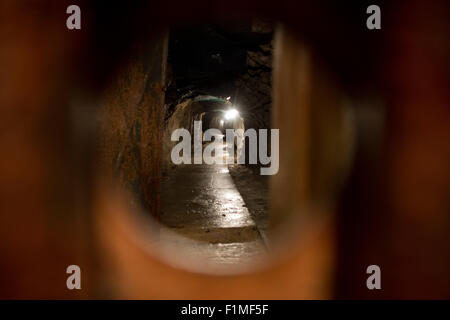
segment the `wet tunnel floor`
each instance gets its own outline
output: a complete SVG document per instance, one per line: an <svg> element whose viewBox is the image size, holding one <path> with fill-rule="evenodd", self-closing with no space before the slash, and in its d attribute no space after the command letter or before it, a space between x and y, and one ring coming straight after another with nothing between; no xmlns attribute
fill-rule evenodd
<svg viewBox="0 0 450 320"><path fill-rule="evenodd" d="M178 165L170 174L163 184L162 211L161 220L163 227L160 234L160 241L162 246L180 250L187 258L218 266L235 266L258 260L266 255L266 247L259 230L230 175L227 165L193 165Z"/></svg>

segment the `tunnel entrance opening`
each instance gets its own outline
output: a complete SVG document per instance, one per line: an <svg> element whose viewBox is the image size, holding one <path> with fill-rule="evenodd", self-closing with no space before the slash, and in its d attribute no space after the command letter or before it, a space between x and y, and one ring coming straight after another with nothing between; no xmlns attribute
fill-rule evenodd
<svg viewBox="0 0 450 320"><path fill-rule="evenodd" d="M329 219L330 215L320 216L320 211L331 212L329 207L349 163L352 145L352 122L345 94L327 73L327 69L313 60L307 47L288 32L257 20L248 20L246 27L232 28L211 25L170 29L170 34L162 33L142 50L138 49L110 89L106 91L100 114L102 127L101 142L102 162L116 182L126 193L133 212L141 212L139 223L150 216L154 227L150 232L140 226L132 230L140 233L145 243L156 244L153 251L162 254L170 263L192 270L204 272L228 272L242 269L261 261L270 262L266 257L276 240L277 248L286 250L293 236L309 237L310 233L308 227L318 221ZM259 174L262 167L258 164L247 165L220 163L195 162L195 153L189 164L175 164L171 158L171 151L177 142L171 139L172 133L181 128L191 135L205 137L208 130L215 129L221 134L229 128L239 128L253 130L273 128L282 128L283 138L280 142L280 172L270 178ZM193 139L190 149L199 148L202 155L215 141ZM272 52L274 52L274 85L272 97ZM196 129L195 122L204 123L206 130ZM223 159L231 157L224 148ZM250 154L246 143L245 154Z"/></svg>
<svg viewBox="0 0 450 320"><path fill-rule="evenodd" d="M266 257L268 244L268 177L259 177L259 173L248 166L237 164L236 152L229 153L226 137L227 129L239 130L264 128L270 130L271 88L271 59L273 28L271 24L258 20L250 20L236 27L217 25L204 25L183 28L179 27L170 29L168 57L169 76L167 80L165 135L165 177L162 186L160 245L166 250L180 252L189 259L199 261L210 269L232 269L255 263ZM209 159L195 161L193 154L190 164L172 165L169 152L178 141L171 141L171 133L178 128L185 128L193 138L191 149L206 152L215 143L220 143L222 163L207 164ZM217 137L207 136L210 130L217 130ZM201 130L193 124L201 123ZM217 150L210 154L217 157ZM196 137L202 142L195 141Z"/></svg>

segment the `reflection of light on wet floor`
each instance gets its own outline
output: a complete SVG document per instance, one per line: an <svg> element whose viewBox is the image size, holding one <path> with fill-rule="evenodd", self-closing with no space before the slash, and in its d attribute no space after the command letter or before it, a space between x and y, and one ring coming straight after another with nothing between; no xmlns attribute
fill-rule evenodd
<svg viewBox="0 0 450 320"><path fill-rule="evenodd" d="M227 215L227 219L232 220L244 219L243 218L243 214L241 213L232 213Z"/></svg>
<svg viewBox="0 0 450 320"><path fill-rule="evenodd" d="M230 157L225 145L223 149L224 162L219 164L180 167L171 172L170 179L166 180L164 188L165 192L163 199L164 211L162 220L166 227L160 234L161 245L169 250L175 249L174 254L183 261L198 262L200 267L204 268L207 263L214 267L223 266L228 271L230 267L239 265L257 259L260 254L264 254L265 250L264 244L257 230L256 225L251 216L241 195L235 186L225 160Z"/></svg>
<svg viewBox="0 0 450 320"><path fill-rule="evenodd" d="M241 197L239 193L235 192L226 192L224 193L223 194L223 198L230 201L236 201L241 200Z"/></svg>

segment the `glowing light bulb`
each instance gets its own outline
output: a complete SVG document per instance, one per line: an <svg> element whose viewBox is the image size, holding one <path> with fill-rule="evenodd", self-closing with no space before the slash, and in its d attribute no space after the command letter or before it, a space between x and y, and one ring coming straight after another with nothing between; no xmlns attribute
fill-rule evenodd
<svg viewBox="0 0 450 320"><path fill-rule="evenodd" d="M239 112L235 109L231 109L227 111L226 111L225 115L225 119L228 120L230 120L236 118L239 114Z"/></svg>

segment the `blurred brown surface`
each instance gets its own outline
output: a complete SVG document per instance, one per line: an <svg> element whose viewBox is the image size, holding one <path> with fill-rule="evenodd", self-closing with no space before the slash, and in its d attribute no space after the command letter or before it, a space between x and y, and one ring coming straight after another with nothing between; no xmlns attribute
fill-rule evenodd
<svg viewBox="0 0 450 320"><path fill-rule="evenodd" d="M303 298L450 298L450 196L450 142L448 4L444 2L401 1L382 7L382 30L371 33L365 27L365 5L347 10L331 2L324 3L277 1L245 1L209 2L155 1L142 8L134 4L117 19L110 12L121 13L121 7L106 8L82 1L84 25L81 31L68 31L65 26L67 1L1 1L0 7L0 147L3 152L0 163L0 298ZM314 59L309 63L296 53L296 42L287 42L280 48L285 66L320 66L351 96L377 97L382 100L386 122L380 147L374 151L371 145L359 146L347 184L339 198L315 219L307 220L306 233L291 238L289 255L265 269L242 275L216 276L193 273L168 266L141 245L145 241L139 228L117 198L106 189L94 193L97 177L92 169L93 136L73 123L73 104L88 100L84 108L95 107L102 92L123 62L133 43L143 41L159 30L157 26L197 18L233 19L257 13L266 14L285 23ZM366 267L371 264L379 264L382 271L382 291L370 291L365 287ZM66 266L78 264L82 271L82 291L69 291L66 287ZM294 106L300 94L293 89L291 97L286 90L283 104ZM287 167L294 170L300 155L281 153L281 158L293 160ZM307 187L296 184L291 178L292 192L308 192ZM300 194L286 195L291 207ZM328 94L326 84L314 95ZM317 84L317 78L307 78L303 81ZM301 74L293 73L292 79L299 82ZM154 96L148 104L159 103ZM150 176L158 177L159 172L150 172Z"/></svg>

